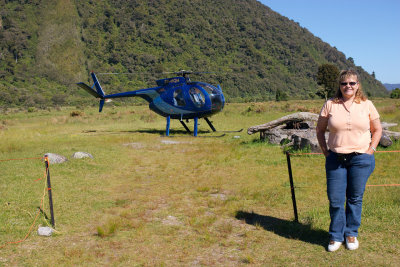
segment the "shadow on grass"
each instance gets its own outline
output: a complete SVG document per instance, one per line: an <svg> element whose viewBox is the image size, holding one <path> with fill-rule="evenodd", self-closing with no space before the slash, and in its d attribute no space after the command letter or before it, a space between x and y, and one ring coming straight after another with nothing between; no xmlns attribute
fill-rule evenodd
<svg viewBox="0 0 400 267"><path fill-rule="evenodd" d="M84 130L83 133L94 134L120 134L139 133L144 133L155 134L163 136L165 136L165 129L151 129L147 128L149 129L129 130L112 131L100 130ZM177 134L185 136L189 136L189 137L193 135L193 133L189 133L185 130L172 130L171 128L170 133L172 135ZM210 131L198 130L198 134L201 134L210 133Z"/></svg>
<svg viewBox="0 0 400 267"><path fill-rule="evenodd" d="M264 215L260 215L256 213L251 213L243 211L236 211L236 219L243 220L248 224L263 227L265 230L270 231L276 234L289 239L295 239L325 247L329 239L329 235L327 231L321 230L312 229L311 225L299 223L292 221L285 220L269 216Z"/></svg>

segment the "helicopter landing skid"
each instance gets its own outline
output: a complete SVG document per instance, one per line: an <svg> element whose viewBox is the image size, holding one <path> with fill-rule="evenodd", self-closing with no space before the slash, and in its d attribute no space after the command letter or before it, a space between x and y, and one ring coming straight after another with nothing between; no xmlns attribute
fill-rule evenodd
<svg viewBox="0 0 400 267"><path fill-rule="evenodd" d="M198 136L196 137L207 138L219 138L225 136L226 135L224 132L224 134L213 136Z"/></svg>
<svg viewBox="0 0 400 267"><path fill-rule="evenodd" d="M161 135L161 137L172 137L170 138L175 137L189 137L204 138L218 138L223 137L227 134L224 133L220 135L208 136L199 136L183 135L173 135L175 136L167 135L169 136L165 135Z"/></svg>
<svg viewBox="0 0 400 267"><path fill-rule="evenodd" d="M242 132L243 130L243 128L238 130L223 131L216 131L218 132L229 133Z"/></svg>
<svg viewBox="0 0 400 267"><path fill-rule="evenodd" d="M198 117L195 117L194 120L194 128L193 135L194 137L198 137ZM167 116L166 119L166 137L170 137L169 132L170 134L170 116ZM179 120L182 125L189 134L193 134L192 133L184 121L182 119L180 120ZM217 132L216 131L212 124L208 119L209 118L205 118L206 121L213 131L213 132ZM199 136L202 137L221 137L225 136L225 133L222 134L217 136ZM175 136L173 137L177 137L179 136Z"/></svg>

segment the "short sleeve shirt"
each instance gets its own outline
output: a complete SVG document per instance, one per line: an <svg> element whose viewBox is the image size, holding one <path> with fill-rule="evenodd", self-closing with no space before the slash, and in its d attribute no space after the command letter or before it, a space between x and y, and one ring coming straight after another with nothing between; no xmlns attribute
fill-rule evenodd
<svg viewBox="0 0 400 267"><path fill-rule="evenodd" d="M331 151L338 153L350 153L354 152L365 153L368 149L371 141L370 122L379 118L379 114L373 104L370 100L362 101L359 103L353 102L348 111L341 101L337 103L330 99L325 103L320 112L320 116L328 118L328 122L329 136L327 145Z"/></svg>

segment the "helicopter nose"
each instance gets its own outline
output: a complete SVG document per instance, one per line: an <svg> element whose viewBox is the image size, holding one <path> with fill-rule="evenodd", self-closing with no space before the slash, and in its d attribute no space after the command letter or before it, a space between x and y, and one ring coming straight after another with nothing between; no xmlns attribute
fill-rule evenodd
<svg viewBox="0 0 400 267"><path fill-rule="evenodd" d="M211 94L212 110L215 111L221 111L224 106L224 98L222 94L214 95L216 94L212 95Z"/></svg>

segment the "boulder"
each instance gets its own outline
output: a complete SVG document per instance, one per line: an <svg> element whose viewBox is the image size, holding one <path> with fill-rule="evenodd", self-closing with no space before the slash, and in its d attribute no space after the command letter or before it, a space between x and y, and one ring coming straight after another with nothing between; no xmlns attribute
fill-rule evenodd
<svg viewBox="0 0 400 267"><path fill-rule="evenodd" d="M385 132L384 130L382 133L382 136L380 140L379 145L383 147L388 147L392 145L393 143L391 139Z"/></svg>
<svg viewBox="0 0 400 267"><path fill-rule="evenodd" d="M49 160L49 163L52 164L56 164L63 163L69 160L65 157L64 156L53 153L46 153L44 156L46 157L47 156Z"/></svg>
<svg viewBox="0 0 400 267"><path fill-rule="evenodd" d="M37 232L39 236L51 236L54 230L52 228L48 227L39 227Z"/></svg>
<svg viewBox="0 0 400 267"><path fill-rule="evenodd" d="M84 152L76 152L71 156L76 159L89 158L94 158L90 153Z"/></svg>

